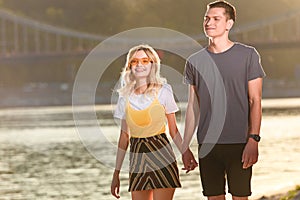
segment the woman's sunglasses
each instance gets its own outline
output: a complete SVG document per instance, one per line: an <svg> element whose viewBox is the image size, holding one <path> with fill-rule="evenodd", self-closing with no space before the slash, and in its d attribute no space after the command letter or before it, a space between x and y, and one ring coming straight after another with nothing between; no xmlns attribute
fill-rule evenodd
<svg viewBox="0 0 300 200"><path fill-rule="evenodd" d="M151 62L152 63L154 62L149 58L143 58L139 59L135 58L130 61L130 66L135 66L139 64L140 63L143 65L147 65Z"/></svg>

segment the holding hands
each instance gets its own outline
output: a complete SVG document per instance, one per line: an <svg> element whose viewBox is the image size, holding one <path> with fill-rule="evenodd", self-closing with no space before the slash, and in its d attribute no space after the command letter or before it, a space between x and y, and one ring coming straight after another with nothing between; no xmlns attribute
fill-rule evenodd
<svg viewBox="0 0 300 200"><path fill-rule="evenodd" d="M193 154L189 148L184 152L183 151L182 158L182 159L184 166L182 169L182 170L186 170L186 174L187 173L195 169L198 165L197 161L195 159Z"/></svg>

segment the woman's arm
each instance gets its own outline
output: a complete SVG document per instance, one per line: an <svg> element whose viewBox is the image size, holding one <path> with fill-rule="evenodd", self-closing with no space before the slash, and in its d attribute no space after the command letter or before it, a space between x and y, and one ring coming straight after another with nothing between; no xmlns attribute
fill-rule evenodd
<svg viewBox="0 0 300 200"><path fill-rule="evenodd" d="M121 123L121 130L118 145L118 149L117 153L116 162L115 170L120 171L122 166L123 161L129 144L129 131L127 125L126 120L123 119Z"/></svg>
<svg viewBox="0 0 300 200"><path fill-rule="evenodd" d="M121 130L119 139L118 144L118 148L117 152L115 169L111 185L111 194L117 198L120 198L119 192L120 186L119 174L121 169L122 165L129 143L129 132L126 121L124 120L122 120L121 125Z"/></svg>
<svg viewBox="0 0 300 200"><path fill-rule="evenodd" d="M182 138L178 129L176 120L175 113L169 113L171 114L166 114L167 119L168 123L169 131L170 135L172 138L175 144L181 153L182 145Z"/></svg>

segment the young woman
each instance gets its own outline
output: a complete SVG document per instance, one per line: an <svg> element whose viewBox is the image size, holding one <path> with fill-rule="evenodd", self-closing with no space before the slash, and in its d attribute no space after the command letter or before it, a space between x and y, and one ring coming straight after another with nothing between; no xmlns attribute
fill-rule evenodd
<svg viewBox="0 0 300 200"><path fill-rule="evenodd" d="M119 191L120 187L119 174L126 150L130 142L129 190L133 200L172 200L176 187L181 187L176 159L165 132L167 120L170 135L177 146L180 150L182 140L177 128L175 114L178 109L173 94L171 86L167 84L165 79L160 76L160 59L156 51L150 45L139 45L130 49L127 55L126 63L121 76L123 85L119 90L119 98L114 117L121 119L121 129L118 146L118 151L116 161L116 167L113 176L111 187L111 192L114 197L119 198Z"/></svg>

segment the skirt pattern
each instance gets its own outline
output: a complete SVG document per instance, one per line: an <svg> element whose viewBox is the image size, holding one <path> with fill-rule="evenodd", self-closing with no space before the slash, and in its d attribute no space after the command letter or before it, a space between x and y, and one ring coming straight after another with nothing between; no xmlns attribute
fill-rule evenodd
<svg viewBox="0 0 300 200"><path fill-rule="evenodd" d="M149 190L159 188L174 188L181 187L176 159L170 143L165 133L151 137L145 138L130 138L130 160L129 183L129 191L134 191Z"/></svg>

